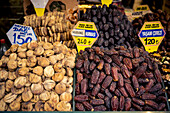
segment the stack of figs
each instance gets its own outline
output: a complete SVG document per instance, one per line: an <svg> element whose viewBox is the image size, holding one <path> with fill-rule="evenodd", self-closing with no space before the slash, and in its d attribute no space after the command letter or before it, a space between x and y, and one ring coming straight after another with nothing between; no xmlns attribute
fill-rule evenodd
<svg viewBox="0 0 170 113"><path fill-rule="evenodd" d="M4 55L0 61L0 111L72 111L72 102L73 80L73 70L72 70L75 66L75 59L77 52L75 49L71 49L60 43L56 42L52 44L47 42L42 42L31 41L33 42L23 44L22 47L16 44L11 46L9 50L6 51Z"/></svg>
<svg viewBox="0 0 170 113"><path fill-rule="evenodd" d="M74 98L76 102L76 110L83 111L142 111L158 111L167 110L167 99L165 95L165 91L162 85L162 80L160 71L159 71L157 63L150 57L146 51L142 48L135 47L126 49L126 48L122 46L118 46L114 49L106 50L98 47L88 48L87 47L85 51L81 52L77 59L76 66L77 69L76 74L77 74L75 90L76 94Z"/></svg>

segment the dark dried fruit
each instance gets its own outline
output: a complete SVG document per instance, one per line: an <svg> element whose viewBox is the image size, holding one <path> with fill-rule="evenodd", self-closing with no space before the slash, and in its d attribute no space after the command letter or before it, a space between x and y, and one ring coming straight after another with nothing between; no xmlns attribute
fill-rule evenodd
<svg viewBox="0 0 170 113"><path fill-rule="evenodd" d="M111 92L114 92L116 87L116 82L112 82L109 89Z"/></svg>
<svg viewBox="0 0 170 113"><path fill-rule="evenodd" d="M82 80L81 83L81 93L85 94L87 89L88 89L88 80L86 78Z"/></svg>
<svg viewBox="0 0 170 113"><path fill-rule="evenodd" d="M124 96L120 96L119 104L119 108L121 112L124 108L125 103L125 99Z"/></svg>
<svg viewBox="0 0 170 113"><path fill-rule="evenodd" d="M104 100L100 99L94 99L89 102L93 105L100 105L104 104Z"/></svg>
<svg viewBox="0 0 170 113"><path fill-rule="evenodd" d="M100 85L98 84L93 88L92 93L93 94L91 95L96 96L100 90Z"/></svg>
<svg viewBox="0 0 170 113"><path fill-rule="evenodd" d="M135 93L132 86L130 84L126 83L125 82L125 87L128 92L129 93L131 97L135 97Z"/></svg>
<svg viewBox="0 0 170 113"><path fill-rule="evenodd" d="M112 77L111 76L107 76L103 82L102 87L102 88L106 89L110 84L112 81Z"/></svg>
<svg viewBox="0 0 170 113"><path fill-rule="evenodd" d="M119 87L119 90L122 94L123 96L128 97L128 95L125 89L123 88L125 87L121 87L120 89Z"/></svg>
<svg viewBox="0 0 170 113"><path fill-rule="evenodd" d="M74 98L75 101L84 102L82 101L87 101L88 99L88 95L76 95Z"/></svg>
<svg viewBox="0 0 170 113"><path fill-rule="evenodd" d="M86 102L82 102L85 108L89 111L93 111L94 110L92 105L89 103L85 101Z"/></svg>
<svg viewBox="0 0 170 113"><path fill-rule="evenodd" d="M138 91L139 87L139 84L137 79L135 75L133 75L132 78L133 85L136 90Z"/></svg>
<svg viewBox="0 0 170 113"><path fill-rule="evenodd" d="M112 67L111 70L111 74L113 78L114 81L118 81L118 69L114 67Z"/></svg>
<svg viewBox="0 0 170 113"><path fill-rule="evenodd" d="M147 68L147 64L145 63L143 63L142 66L138 67L134 74L138 79L143 73L145 73L145 72Z"/></svg>
<svg viewBox="0 0 170 113"><path fill-rule="evenodd" d="M100 74L98 70L95 69L92 74L91 81L92 84L96 84L98 80L99 76L99 74Z"/></svg>
<svg viewBox="0 0 170 113"><path fill-rule="evenodd" d="M118 74L118 79L119 77L118 81L118 85L119 87L123 87L124 85L124 80L123 76L119 73Z"/></svg>
<svg viewBox="0 0 170 113"><path fill-rule="evenodd" d="M131 99L130 98L126 98L125 101L125 111L129 111L131 107Z"/></svg>
<svg viewBox="0 0 170 113"><path fill-rule="evenodd" d="M102 82L106 76L104 72L101 72L97 83L99 84L102 83Z"/></svg>
<svg viewBox="0 0 170 113"><path fill-rule="evenodd" d="M110 99L112 96L112 95L107 88L105 91L106 97L107 95Z"/></svg>
<svg viewBox="0 0 170 113"><path fill-rule="evenodd" d="M117 96L113 96L115 97L112 97L111 101L111 105L112 111L117 111L119 106L119 102Z"/></svg>
<svg viewBox="0 0 170 113"><path fill-rule="evenodd" d="M139 105L143 106L144 105L145 105L144 101L141 100L136 98L132 98L132 101Z"/></svg>
<svg viewBox="0 0 170 113"><path fill-rule="evenodd" d="M94 107L94 111L106 111L106 107L103 105L98 106Z"/></svg>
<svg viewBox="0 0 170 113"><path fill-rule="evenodd" d="M111 75L110 74L111 67L109 63L105 63L104 65L105 71L107 75Z"/></svg>
<svg viewBox="0 0 170 113"><path fill-rule="evenodd" d="M145 104L146 104L156 109L158 109L158 104L155 102L151 100L145 100Z"/></svg>
<svg viewBox="0 0 170 113"><path fill-rule="evenodd" d="M83 105L84 104L78 103L76 103L75 106L79 111L85 111L85 109Z"/></svg>

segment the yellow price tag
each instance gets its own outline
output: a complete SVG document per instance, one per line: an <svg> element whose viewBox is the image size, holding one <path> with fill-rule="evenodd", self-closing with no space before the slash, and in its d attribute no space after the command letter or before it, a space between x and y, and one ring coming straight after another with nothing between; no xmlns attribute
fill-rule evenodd
<svg viewBox="0 0 170 113"><path fill-rule="evenodd" d="M36 11L37 16L43 16L45 11L46 4L47 4L49 0L31 0L32 4L33 3L35 11Z"/></svg>
<svg viewBox="0 0 170 113"><path fill-rule="evenodd" d="M105 3L109 8L109 5L114 1L112 0L101 0L103 6Z"/></svg>
<svg viewBox="0 0 170 113"><path fill-rule="evenodd" d="M164 29L161 24L160 21L156 21L154 22L145 22L138 35L141 41L144 46L146 51L151 52L157 51L158 48L164 37L166 33L165 33Z"/></svg>
<svg viewBox="0 0 170 113"><path fill-rule="evenodd" d="M94 23L93 22L89 22L79 21L74 28L71 33L75 42L77 46L78 52L80 52L80 50L83 50L88 47L91 47L97 39L99 35L97 31L97 29Z"/></svg>

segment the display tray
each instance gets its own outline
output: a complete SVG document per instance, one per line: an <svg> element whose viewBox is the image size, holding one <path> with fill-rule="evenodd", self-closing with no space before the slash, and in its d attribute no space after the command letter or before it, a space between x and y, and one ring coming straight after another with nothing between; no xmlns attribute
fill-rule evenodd
<svg viewBox="0 0 170 113"><path fill-rule="evenodd" d="M102 112L107 113L108 112L109 113L113 112L116 113L123 112L124 113L128 113L132 112L137 113L153 113L157 112L162 113L167 113L165 112L170 113L169 110L170 112L170 106L169 105L167 93L165 91L165 96L167 99L167 110L169 111L95 111L93 112L100 113L104 113ZM82 113L82 111L75 111L75 103L74 99L75 95L75 91L76 77L77 79L76 74L76 68L74 68L74 76L73 91L73 112L78 113ZM162 85L165 90L165 86L163 80L162 81ZM92 112L90 111L84 111L88 113L88 112Z"/></svg>

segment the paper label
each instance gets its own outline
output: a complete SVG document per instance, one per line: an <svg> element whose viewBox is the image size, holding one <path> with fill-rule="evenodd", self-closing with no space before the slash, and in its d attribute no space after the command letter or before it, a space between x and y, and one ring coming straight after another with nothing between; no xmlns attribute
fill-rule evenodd
<svg viewBox="0 0 170 113"><path fill-rule="evenodd" d="M45 8L49 0L31 0L32 4L33 3L35 11L36 11L37 16L43 16L44 14Z"/></svg>
<svg viewBox="0 0 170 113"><path fill-rule="evenodd" d="M151 52L157 51L157 50L163 39L166 33L164 30L164 29L161 24L160 21L157 21L153 22L145 22L138 35L145 48L146 51Z"/></svg>
<svg viewBox="0 0 170 113"><path fill-rule="evenodd" d="M37 40L37 39L33 30L32 27L28 26L18 25L20 24L14 24L10 30L6 33L12 45L14 44L18 44L21 45L25 43L31 42L33 40Z"/></svg>
<svg viewBox="0 0 170 113"><path fill-rule="evenodd" d="M77 46L78 52L80 52L80 50L83 50L88 47L91 47L97 39L99 35L97 31L97 29L94 23L93 22L89 22L79 21L74 28L71 33L75 42Z"/></svg>
<svg viewBox="0 0 170 113"><path fill-rule="evenodd" d="M150 10L148 5L140 5L136 7L135 11L138 12L142 11L146 11Z"/></svg>
<svg viewBox="0 0 170 113"><path fill-rule="evenodd" d="M103 6L105 3L109 8L109 5L114 1L112 0L101 0Z"/></svg>

